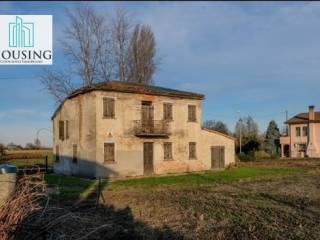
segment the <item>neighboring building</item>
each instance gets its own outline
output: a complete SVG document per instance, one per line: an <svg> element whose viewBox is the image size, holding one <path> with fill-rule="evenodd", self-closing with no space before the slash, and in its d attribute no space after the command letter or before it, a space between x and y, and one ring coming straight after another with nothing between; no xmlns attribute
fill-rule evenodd
<svg viewBox="0 0 320 240"><path fill-rule="evenodd" d="M160 174L207 170L211 169L222 168L235 161L235 147L233 138L215 131L201 129L202 115L202 102L204 95L153 86L146 86L130 83L115 81L110 81L79 89L72 93L58 108L52 117L53 123L53 138L55 159L54 168L55 172L65 174L91 177L124 176L134 176L148 174Z"/></svg>
<svg viewBox="0 0 320 240"><path fill-rule="evenodd" d="M281 156L294 158L307 157L316 158L320 157L320 112L315 112L314 106L309 106L309 113L300 113L284 123L288 124L288 135L280 137L281 149Z"/></svg>

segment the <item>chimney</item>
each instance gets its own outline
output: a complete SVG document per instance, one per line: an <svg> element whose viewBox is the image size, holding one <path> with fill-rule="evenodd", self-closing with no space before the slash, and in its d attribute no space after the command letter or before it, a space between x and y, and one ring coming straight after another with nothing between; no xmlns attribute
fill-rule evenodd
<svg viewBox="0 0 320 240"><path fill-rule="evenodd" d="M309 107L309 120L311 121L315 120L315 113L314 108L316 108L312 105L310 106Z"/></svg>

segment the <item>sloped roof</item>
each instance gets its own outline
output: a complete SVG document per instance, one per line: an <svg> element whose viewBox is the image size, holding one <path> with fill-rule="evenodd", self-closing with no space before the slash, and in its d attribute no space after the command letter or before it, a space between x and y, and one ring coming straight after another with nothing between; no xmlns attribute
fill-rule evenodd
<svg viewBox="0 0 320 240"><path fill-rule="evenodd" d="M187 98L196 99L204 99L204 95L196 93L191 92L183 91L167 88L151 85L145 85L127 82L119 81L105 81L107 82L98 83L93 85L89 87L85 87L78 89L72 93L67 97L69 99L77 95L96 90L107 91L114 91L119 92L132 93L152 95L166 96L175 97Z"/></svg>
<svg viewBox="0 0 320 240"><path fill-rule="evenodd" d="M167 88L151 85L145 85L134 83L119 81L108 81L104 82L98 83L89 87L85 87L77 89L68 96L66 98L59 106L53 114L52 120L56 114L59 110L64 102L68 99L74 98L79 95L98 90L99 91L110 91L127 93L131 93L151 95L161 96L176 97L190 99L197 99L202 100L206 97L201 94L191 92L183 91Z"/></svg>
<svg viewBox="0 0 320 240"><path fill-rule="evenodd" d="M225 134L215 130L210 129L203 127L202 126L202 130L217 134L223 136L232 140L236 141L236 138L232 136Z"/></svg>
<svg viewBox="0 0 320 240"><path fill-rule="evenodd" d="M320 122L320 112L315 112L315 119L312 121L309 120L309 113L300 113L291 118L287 121L284 123L291 124L297 124L313 122Z"/></svg>

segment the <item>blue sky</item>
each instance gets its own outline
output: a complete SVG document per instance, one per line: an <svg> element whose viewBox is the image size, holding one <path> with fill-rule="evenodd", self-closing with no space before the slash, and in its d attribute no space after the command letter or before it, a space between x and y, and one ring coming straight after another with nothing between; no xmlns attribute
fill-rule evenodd
<svg viewBox="0 0 320 240"><path fill-rule="evenodd" d="M121 3L103 2L90 3L56 2L0 2L0 14L53 14L54 64L50 67L59 69L66 63L57 40L62 37L62 31L66 23L65 8L73 9L80 5L88 4L102 13L113 14L117 7L125 7L136 21L152 25L158 44L158 54L161 59L161 66L155 77L156 85L198 92L206 95L203 111L203 119L223 120L232 131L238 116L237 111L240 111L242 116L250 115L257 121L261 132L265 131L268 122L273 119L282 127L286 109L290 115L307 110L307 106L313 104L320 109L320 3L316 2L267 2L263 3L237 2L151 2L125 2ZM38 77L42 70L42 66L0 66L0 142L7 143L12 141L21 144L34 141L38 128L51 128L51 116L56 107L56 102L41 86ZM52 141L50 133L43 131L39 136L43 144L50 145Z"/></svg>

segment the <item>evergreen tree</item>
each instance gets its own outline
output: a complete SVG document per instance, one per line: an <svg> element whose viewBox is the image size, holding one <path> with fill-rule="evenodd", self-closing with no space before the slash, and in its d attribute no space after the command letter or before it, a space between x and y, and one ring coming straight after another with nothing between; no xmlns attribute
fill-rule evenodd
<svg viewBox="0 0 320 240"><path fill-rule="evenodd" d="M278 154L278 152L280 145L280 132L278 127L275 121L273 119L269 124L266 132L265 143L265 148L266 152L272 155Z"/></svg>

